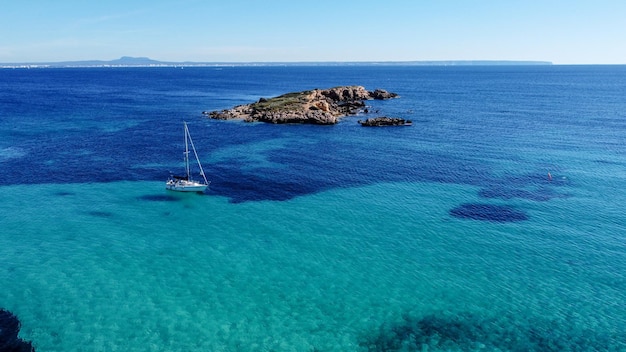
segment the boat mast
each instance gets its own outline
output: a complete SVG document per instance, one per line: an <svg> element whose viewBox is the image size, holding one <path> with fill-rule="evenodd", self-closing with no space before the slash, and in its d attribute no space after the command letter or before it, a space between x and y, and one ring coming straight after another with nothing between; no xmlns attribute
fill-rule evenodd
<svg viewBox="0 0 626 352"><path fill-rule="evenodd" d="M209 183L205 175L203 168L201 164L197 153L195 147L188 130L186 125L185 123L186 133L186 139L188 138L195 156L198 166L200 170L200 174L202 175L205 184L208 185ZM187 160L187 167L189 168L188 158ZM188 173L189 175L189 170Z"/></svg>
<svg viewBox="0 0 626 352"><path fill-rule="evenodd" d="M189 136L188 128L186 122L184 122L184 129L185 149L185 164L187 180L191 181L190 167L189 163L189 159L188 138L188 134Z"/></svg>

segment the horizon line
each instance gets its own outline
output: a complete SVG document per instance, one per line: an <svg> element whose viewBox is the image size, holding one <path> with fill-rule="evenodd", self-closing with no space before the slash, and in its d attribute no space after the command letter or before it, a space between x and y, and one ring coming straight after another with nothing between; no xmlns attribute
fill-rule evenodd
<svg viewBox="0 0 626 352"><path fill-rule="evenodd" d="M188 60L184 61L168 61L156 60L145 57L139 57L123 56L117 59L107 60L98 59L76 60L50 61L26 62L0 62L0 66L13 66L17 65L24 66L28 65L33 66L43 66L94 65L134 65L138 66L161 65L236 65L269 64L375 64L465 64L469 65L476 64L515 64L552 65L553 62L545 60L492 60L494 59L470 60L348 60L322 60L280 61L192 61Z"/></svg>
<svg viewBox="0 0 626 352"><path fill-rule="evenodd" d="M624 65L626 64L606 63L572 63L560 64L545 60L500 60L496 59L460 60L373 60L351 61L332 60L318 61L197 61L164 61L151 59L147 57L140 57L122 56L121 58L109 60L94 59L84 60L51 61L31 62L0 62L0 68L25 68L98 67L168 67L177 66L181 67L190 66L245 66L312 65L388 65L443 66L512 66L531 65L535 66L546 65L558 65L562 66L585 65Z"/></svg>

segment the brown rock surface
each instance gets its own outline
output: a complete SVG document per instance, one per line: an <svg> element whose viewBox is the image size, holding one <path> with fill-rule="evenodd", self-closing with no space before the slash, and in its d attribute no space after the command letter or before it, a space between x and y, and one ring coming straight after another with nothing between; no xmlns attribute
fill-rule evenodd
<svg viewBox="0 0 626 352"><path fill-rule="evenodd" d="M355 114L362 110L365 106L364 100L377 99L389 99L397 97L397 94L378 89L372 92L368 91L363 86L343 86L323 90L317 89L293 93L289 93L269 99L263 98L254 103L235 106L234 108L220 111L204 112L202 113L214 119L241 119L248 122L258 121L272 123L298 123L321 124L336 124L341 117Z"/></svg>

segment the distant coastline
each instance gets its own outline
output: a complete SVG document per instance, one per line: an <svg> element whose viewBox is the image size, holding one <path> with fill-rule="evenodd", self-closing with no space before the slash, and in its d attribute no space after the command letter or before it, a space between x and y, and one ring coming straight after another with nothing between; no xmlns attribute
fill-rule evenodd
<svg viewBox="0 0 626 352"><path fill-rule="evenodd" d="M188 61L182 62L172 62L155 60L145 57L132 57L124 56L119 59L111 60L95 60L29 63L0 63L0 68L78 68L101 67L192 67L247 66L369 66L373 65L390 66L493 66L538 65L552 65L553 63L549 61L518 61L496 60L459 60L437 61L357 61L349 62L333 61L311 62L192 62Z"/></svg>

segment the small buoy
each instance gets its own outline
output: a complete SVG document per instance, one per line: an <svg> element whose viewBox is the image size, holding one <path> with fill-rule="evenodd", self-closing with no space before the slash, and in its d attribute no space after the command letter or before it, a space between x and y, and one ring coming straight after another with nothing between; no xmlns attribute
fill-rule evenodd
<svg viewBox="0 0 626 352"><path fill-rule="evenodd" d="M551 182L552 179L552 176L550 172L548 172L548 178Z"/></svg>

